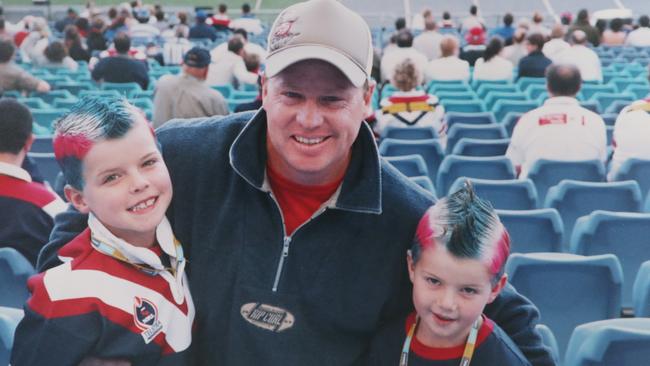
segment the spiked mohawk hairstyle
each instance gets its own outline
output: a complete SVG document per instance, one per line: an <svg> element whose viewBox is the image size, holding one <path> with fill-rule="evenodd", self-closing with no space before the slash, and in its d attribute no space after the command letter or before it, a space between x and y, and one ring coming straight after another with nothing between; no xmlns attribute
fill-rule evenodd
<svg viewBox="0 0 650 366"><path fill-rule="evenodd" d="M436 249L441 246L445 247L447 251L457 258L477 259L485 263L493 277L493 285L503 276L505 262L510 252L510 239L508 233L489 202L481 199L476 195L470 183L466 182L463 188L440 200L433 206L429 208L419 222L411 253L414 264L418 261L423 250L428 249Z"/></svg>
<svg viewBox="0 0 650 366"><path fill-rule="evenodd" d="M82 161L94 143L101 139L115 139L126 135L138 119L144 119L141 111L132 105L125 98L109 97L98 97L91 96L83 98L70 109L72 110L54 123L55 132L53 142L55 156L62 170L67 184L79 190L83 189L82 166Z"/></svg>

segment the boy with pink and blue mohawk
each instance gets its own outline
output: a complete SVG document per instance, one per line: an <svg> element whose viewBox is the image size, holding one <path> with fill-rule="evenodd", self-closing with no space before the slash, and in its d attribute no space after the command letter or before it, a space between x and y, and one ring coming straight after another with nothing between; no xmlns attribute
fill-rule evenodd
<svg viewBox="0 0 650 366"><path fill-rule="evenodd" d="M396 365L405 366L446 365L522 366L530 364L507 334L492 321L483 314L484 307L496 298L507 282L504 266L510 251L509 235L490 204L476 196L470 184L466 183L464 187L439 201L427 210L419 223L413 245L407 254L408 273L413 286L413 300L415 312L398 321L388 325L377 335L372 344L368 365Z"/></svg>
<svg viewBox="0 0 650 366"><path fill-rule="evenodd" d="M83 99L55 124L54 151L66 179L65 194L67 199L78 211L89 214L87 229L59 250L58 254L64 263L31 278L28 285L32 294L25 307L25 317L17 328L12 357L12 365L78 365L84 360L97 359L123 360L133 365L186 365L195 311L184 270L186 262L181 245L175 238L165 214L172 197L171 182L154 133L141 111L122 98L90 98Z"/></svg>

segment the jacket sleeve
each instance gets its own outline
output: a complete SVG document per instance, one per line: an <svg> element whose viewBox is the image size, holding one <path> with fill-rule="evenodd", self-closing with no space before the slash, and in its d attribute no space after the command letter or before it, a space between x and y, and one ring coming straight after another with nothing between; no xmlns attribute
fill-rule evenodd
<svg viewBox="0 0 650 366"><path fill-rule="evenodd" d="M535 326L538 322L539 316L539 312L535 305L529 300L517 292L513 286L508 283L496 299L492 303L487 305L484 312L488 317L496 322L508 335L516 344L533 366L551 366L555 364L550 353L550 349L543 345L541 335L535 330Z"/></svg>
<svg viewBox="0 0 650 366"><path fill-rule="evenodd" d="M49 241L41 250L38 256L36 267L37 272L42 272L57 265L61 264L61 260L59 259L57 254L59 249L78 235L87 227L87 221L88 215L78 212L71 204L67 210L57 215L54 220L54 227L49 237Z"/></svg>

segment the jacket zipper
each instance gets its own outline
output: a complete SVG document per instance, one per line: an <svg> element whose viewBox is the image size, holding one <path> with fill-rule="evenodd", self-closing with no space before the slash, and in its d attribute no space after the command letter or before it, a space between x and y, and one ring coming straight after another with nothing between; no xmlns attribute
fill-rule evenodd
<svg viewBox="0 0 650 366"><path fill-rule="evenodd" d="M272 289L272 292L277 292L278 287L286 257L288 257L293 234L294 234L302 227L313 219L321 214L325 211L325 207L321 208L308 220L296 228L290 236L286 236L286 227L285 222L281 208L279 204L273 194L270 191L269 194L276 205L280 214L282 225L283 241L283 245L281 254L276 271L276 273Z"/></svg>

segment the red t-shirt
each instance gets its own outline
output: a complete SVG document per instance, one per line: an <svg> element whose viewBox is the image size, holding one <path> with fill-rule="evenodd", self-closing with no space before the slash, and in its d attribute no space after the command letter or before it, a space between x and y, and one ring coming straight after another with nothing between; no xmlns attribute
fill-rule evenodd
<svg viewBox="0 0 650 366"><path fill-rule="evenodd" d="M334 194L344 177L342 177L331 183L326 185L313 186L301 185L289 180L273 170L267 164L267 172L270 184L274 195L280 207L284 219L286 235L291 235L295 229L308 220L321 206L325 202Z"/></svg>

